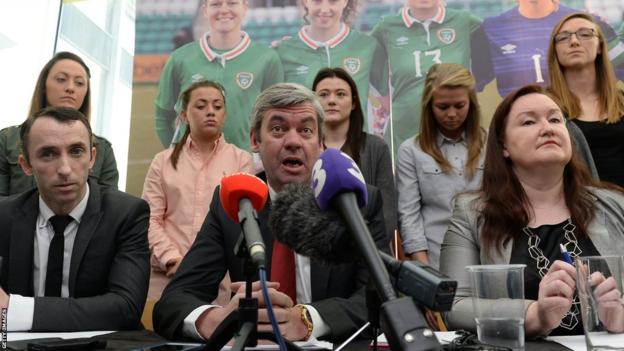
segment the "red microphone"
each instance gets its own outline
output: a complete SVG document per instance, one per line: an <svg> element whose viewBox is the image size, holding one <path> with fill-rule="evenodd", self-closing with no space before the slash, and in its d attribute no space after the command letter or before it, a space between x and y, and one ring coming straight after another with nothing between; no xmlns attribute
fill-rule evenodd
<svg viewBox="0 0 624 351"><path fill-rule="evenodd" d="M253 175L240 172L222 178L221 183L219 196L223 207L227 215L235 222L241 224L243 235L235 247L237 252L243 238L253 264L254 262L257 267L265 267L265 247L259 227L257 219L257 212L263 208L266 203L268 196L268 187L264 181Z"/></svg>

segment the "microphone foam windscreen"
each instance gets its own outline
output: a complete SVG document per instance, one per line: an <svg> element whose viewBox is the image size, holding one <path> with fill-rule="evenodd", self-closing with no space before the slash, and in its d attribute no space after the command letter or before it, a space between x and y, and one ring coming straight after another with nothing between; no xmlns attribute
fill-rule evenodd
<svg viewBox="0 0 624 351"><path fill-rule="evenodd" d="M272 202L269 223L270 227L275 238L298 253L325 264L338 264L357 261L359 257L358 252L351 239L346 226L338 213L331 211L324 212L319 209L314 200L311 188L306 184L288 184L284 188Z"/></svg>
<svg viewBox="0 0 624 351"><path fill-rule="evenodd" d="M327 148L320 156L314 166L312 173L312 186L316 201L321 210L326 210L332 207L332 200L336 195L346 192L351 192L355 193L360 207L366 206L367 200L367 192L364 178L356 163L345 153L333 148Z"/></svg>
<svg viewBox="0 0 624 351"><path fill-rule="evenodd" d="M254 209L258 212L263 208L266 203L268 196L268 187L264 181L257 177L247 173L241 172L225 176L221 180L220 193L219 193L222 206L227 214L234 222L238 223L239 202L242 198L246 198L250 200Z"/></svg>

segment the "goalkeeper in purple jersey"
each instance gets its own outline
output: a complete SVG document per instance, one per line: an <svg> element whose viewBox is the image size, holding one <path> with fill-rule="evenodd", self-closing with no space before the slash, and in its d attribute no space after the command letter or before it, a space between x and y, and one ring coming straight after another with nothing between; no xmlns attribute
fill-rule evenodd
<svg viewBox="0 0 624 351"><path fill-rule="evenodd" d="M477 79L477 88L480 92L489 82L496 79L499 94L504 97L513 90L528 84L548 85L548 69L546 59L548 46L551 32L556 23L565 16L579 11L559 4L558 0L517 0L519 5L495 17L486 18L479 29L473 33L471 40L472 68L473 73ZM598 23L605 34L608 42L610 59L616 67L624 67L624 45L618 38L613 28L603 21L598 19ZM620 70L618 75L620 79L624 77L624 70Z"/></svg>

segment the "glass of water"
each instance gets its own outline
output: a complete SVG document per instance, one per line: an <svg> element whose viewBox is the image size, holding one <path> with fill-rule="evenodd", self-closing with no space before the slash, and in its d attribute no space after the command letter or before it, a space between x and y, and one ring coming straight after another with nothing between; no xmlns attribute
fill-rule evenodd
<svg viewBox="0 0 624 351"><path fill-rule="evenodd" d="M524 315L525 311L524 298L524 264L511 264L509 265L478 265L465 267L469 273L472 291L472 297L474 312L477 328L478 339L483 343L499 346L508 347L514 350L524 350L525 337L524 332Z"/></svg>
<svg viewBox="0 0 624 351"><path fill-rule="evenodd" d="M624 321L623 288L624 260L622 256L590 256L586 257L577 257L575 262L577 274L577 289L580 302L585 338L588 350L622 350L624 346Z"/></svg>

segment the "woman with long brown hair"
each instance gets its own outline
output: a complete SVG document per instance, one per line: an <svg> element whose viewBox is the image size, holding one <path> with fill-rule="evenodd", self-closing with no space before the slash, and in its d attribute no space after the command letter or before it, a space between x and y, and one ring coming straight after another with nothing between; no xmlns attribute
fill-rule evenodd
<svg viewBox="0 0 624 351"><path fill-rule="evenodd" d="M226 95L221 85L211 81L200 81L190 85L181 95L182 110L181 117L186 126L184 135L175 148L162 151L154 157L144 183L143 196L150 206L150 225L148 233L151 255L152 271L148 298L158 299L169 280L177 270L181 261L193 242L208 212L213 194L222 177L235 172L251 172L251 154L225 141L222 131L226 117Z"/></svg>
<svg viewBox="0 0 624 351"><path fill-rule="evenodd" d="M419 261L437 268L439 264L440 246L447 228L452 208L452 200L455 195L465 191L476 190L480 186L483 173L484 148L486 132L480 125L481 116L475 88L475 79L463 65L444 63L433 65L426 76L422 101L420 133L404 142L399 149L396 171L397 175L398 201L400 228L404 252L410 259Z"/></svg>
<svg viewBox="0 0 624 351"><path fill-rule="evenodd" d="M42 109L49 106L56 107L60 106L72 108L80 111L88 118L90 118L91 103L90 70L82 58L72 52L57 52L46 64L42 69L36 83L27 117L31 116ZM36 184L34 178L25 174L18 164L18 157L21 152L21 147L19 137L21 126L11 126L0 130L0 197L16 194L35 188ZM116 189L119 177L115 157L110 142L101 136L94 135L93 145L96 149L96 160L89 174L89 179L104 188L108 187Z"/></svg>
<svg viewBox="0 0 624 351"><path fill-rule="evenodd" d="M624 145L621 140L624 136L624 92L617 88L617 81L612 64L609 59L609 48L602 29L591 15L584 13L574 13L563 18L555 27L551 35L548 56L550 83L550 89L559 101L565 116L581 129L590 148L600 179L624 186Z"/></svg>
<svg viewBox="0 0 624 351"><path fill-rule="evenodd" d="M564 245L572 257L594 255L621 255L624 248L624 194L618 189L597 183L577 159L571 143L564 115L557 103L540 86L526 86L507 96L498 107L491 122L487 142L483 181L480 191L458 197L455 204L452 219L441 248L441 271L459 282L453 309L448 315L449 327L475 329L468 275L465 269L467 265L490 264L526 264L524 290L526 309L524 327L526 336L583 334L578 298L575 291L576 272L573 266L563 261L559 246ZM617 294L611 288L602 290L596 298L610 305L608 313L616 318L601 320L606 330L612 332L624 332L624 309ZM505 302L491 301L491 308L505 310ZM614 292L612 297L605 292Z"/></svg>

